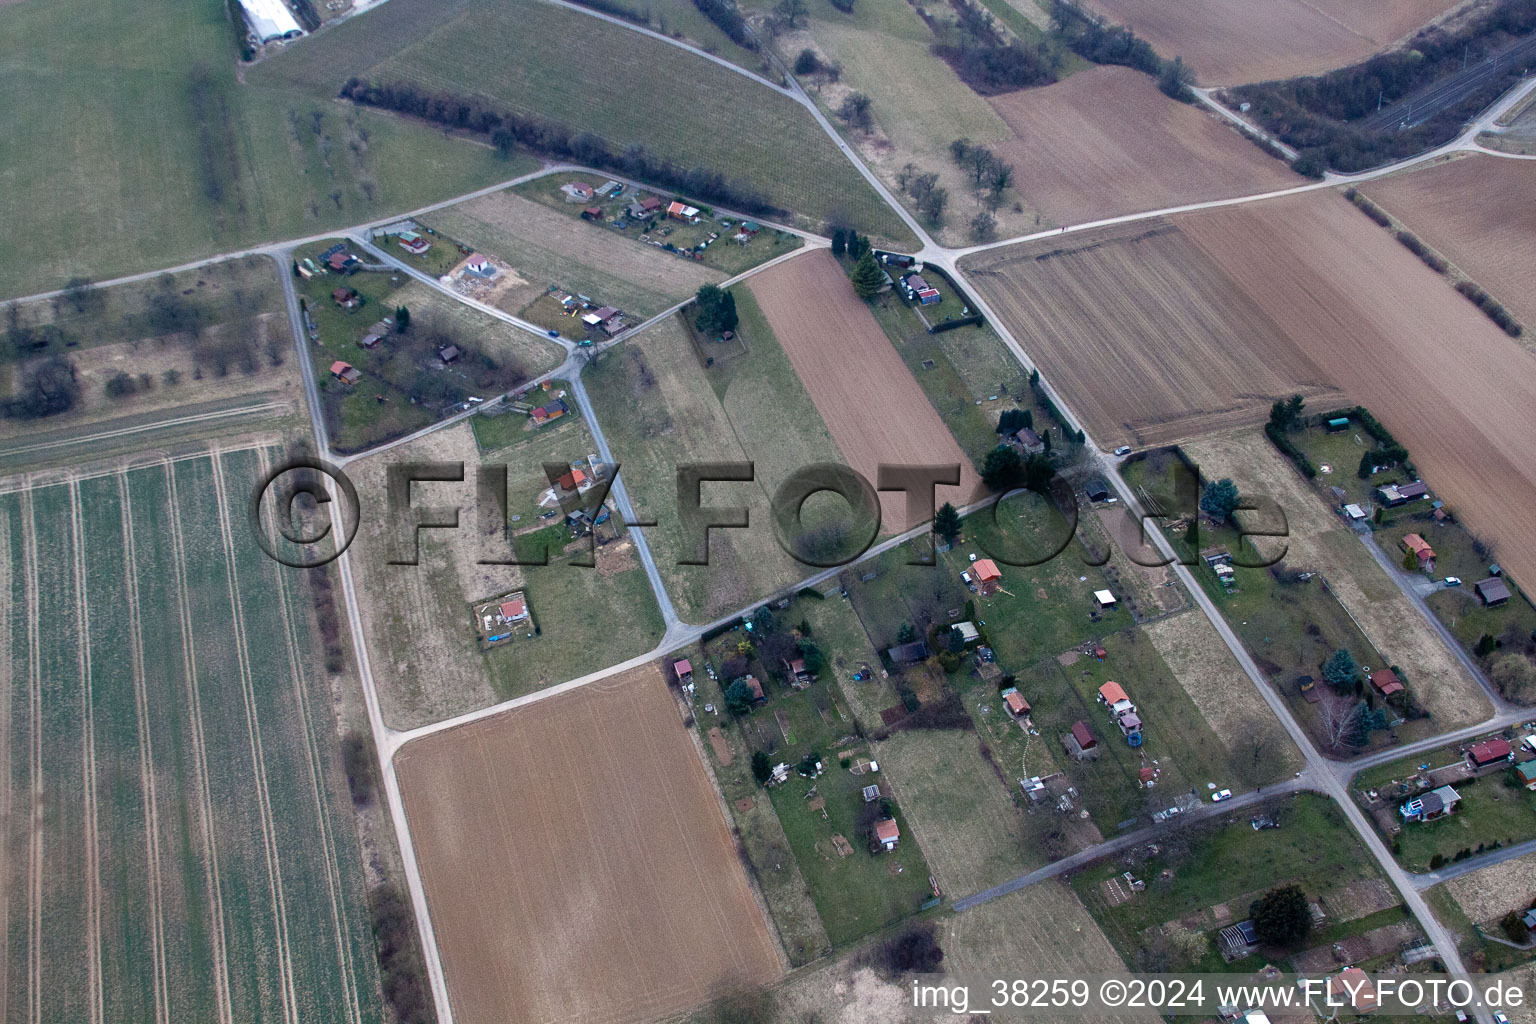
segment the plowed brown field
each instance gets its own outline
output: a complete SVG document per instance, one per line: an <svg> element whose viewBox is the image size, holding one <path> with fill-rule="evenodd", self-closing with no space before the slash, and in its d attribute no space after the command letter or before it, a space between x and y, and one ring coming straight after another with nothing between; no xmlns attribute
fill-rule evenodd
<svg viewBox="0 0 1536 1024"><path fill-rule="evenodd" d="M968 277L1085 420L1099 445L1160 443L1190 437L1229 425L1262 420L1274 398L1297 391L1316 396L1331 391L1321 370L1229 279L1221 267L1167 221L1152 220L987 252L964 261Z"/></svg>
<svg viewBox="0 0 1536 1024"><path fill-rule="evenodd" d="M752 278L749 287L848 464L875 484L880 464L961 464L961 486L937 488L937 503L966 504L978 492L978 475L867 307L855 294L841 268L825 250L791 260ZM881 494L884 527L896 532L906 528L904 499L898 491Z"/></svg>
<svg viewBox="0 0 1536 1024"><path fill-rule="evenodd" d="M642 1021L684 1011L731 987L770 984L781 973L778 951L745 877L714 793L655 664L576 691L414 742L395 761L421 867L455 1018L461 1024Z"/></svg>
<svg viewBox="0 0 1536 1024"><path fill-rule="evenodd" d="M1230 85L1320 72L1357 61L1392 44L1455 5L1456 0L1192 0L1089 0L1089 5L1116 23L1128 25L1168 58L1179 54L1193 67L1204 85Z"/></svg>
<svg viewBox="0 0 1536 1024"><path fill-rule="evenodd" d="M1372 183L1362 190L1514 312L1528 330L1521 340L1526 346L1536 345L1536 162L1473 155L1411 173L1398 175Z"/></svg>
<svg viewBox="0 0 1536 1024"><path fill-rule="evenodd" d="M1074 75L1053 85L996 96L989 101L1016 136L1016 140L992 147L1016 167L1016 186L1029 204L1057 224L1079 223L1189 203L1262 192L1300 184L1303 180L1213 115L1165 97L1149 77L1128 67L1100 66Z"/></svg>
<svg viewBox="0 0 1536 1024"><path fill-rule="evenodd" d="M1536 580L1536 456L1536 357L1521 347L1386 232L1332 193L1309 195L1198 213L1180 221L1183 229L1334 382L1367 407L1412 451L1417 468L1471 529L1495 545L1500 562L1520 580ZM1251 343L1239 334L1232 342Z"/></svg>

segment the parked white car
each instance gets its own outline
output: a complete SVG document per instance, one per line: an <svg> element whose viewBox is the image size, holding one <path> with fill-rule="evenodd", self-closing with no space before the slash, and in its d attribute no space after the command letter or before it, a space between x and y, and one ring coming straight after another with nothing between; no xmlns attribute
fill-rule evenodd
<svg viewBox="0 0 1536 1024"><path fill-rule="evenodd" d="M1213 802L1221 802L1232 797L1232 793L1230 789L1223 789L1212 794L1211 798Z"/></svg>

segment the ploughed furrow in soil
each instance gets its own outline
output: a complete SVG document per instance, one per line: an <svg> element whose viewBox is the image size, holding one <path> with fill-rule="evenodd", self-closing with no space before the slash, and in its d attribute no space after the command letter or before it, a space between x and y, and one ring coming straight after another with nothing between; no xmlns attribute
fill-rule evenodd
<svg viewBox="0 0 1536 1024"><path fill-rule="evenodd" d="M77 606L75 550L72 526L70 487L54 485L31 489L31 527L36 537L28 569L35 581L40 752L34 779L37 872L34 912L38 915L34 999L35 1019L42 1024L82 1024L96 1019L96 973L94 968L92 911L93 865L88 846L87 766L82 745L85 716L80 639L84 627Z"/></svg>
<svg viewBox="0 0 1536 1024"><path fill-rule="evenodd" d="M71 477L68 486L69 516L74 574L74 600L79 628L75 646L81 684L81 728L82 776L85 832L85 890L87 934L88 1011L91 1024L100 1024L104 1019L104 990L101 929L102 903L96 756L95 718L90 610L86 601L86 553L82 526L78 480Z"/></svg>

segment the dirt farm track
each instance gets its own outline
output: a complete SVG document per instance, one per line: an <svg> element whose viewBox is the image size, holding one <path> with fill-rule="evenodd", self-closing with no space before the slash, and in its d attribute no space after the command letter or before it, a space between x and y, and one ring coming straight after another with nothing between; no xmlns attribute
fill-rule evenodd
<svg viewBox="0 0 1536 1024"><path fill-rule="evenodd" d="M960 487L938 487L936 501L964 505L979 487L979 477L867 306L857 297L842 270L828 251L822 250L788 261L751 279L750 289L848 464L875 484L878 464L961 464ZM899 492L882 493L883 529L898 532L904 528L905 508Z"/></svg>
<svg viewBox="0 0 1536 1024"><path fill-rule="evenodd" d="M455 1019L460 1024L589 1024L648 1020L689 1009L725 989L773 983L781 971L777 947L749 887L714 792L657 665L653 664L555 698L416 741L397 756L400 783L417 848Z"/></svg>

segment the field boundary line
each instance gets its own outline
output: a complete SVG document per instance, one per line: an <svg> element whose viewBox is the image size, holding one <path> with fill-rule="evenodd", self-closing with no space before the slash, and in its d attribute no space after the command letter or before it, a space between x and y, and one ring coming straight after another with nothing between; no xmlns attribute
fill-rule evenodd
<svg viewBox="0 0 1536 1024"><path fill-rule="evenodd" d="M252 762L261 838L268 876L269 890L274 918L276 953L284 1018L291 1024L297 1024L297 994L294 984L280 859L270 801L249 650L235 558L233 535L228 519L221 453L216 446L209 451L220 540L225 558L225 578L231 609L231 622Z"/></svg>
<svg viewBox="0 0 1536 1024"><path fill-rule="evenodd" d="M104 1024L104 995L102 975L101 903L99 827L96 794L97 785L95 757L92 664L89 640L90 634L89 603L86 598L85 552L78 479L71 477L68 482L70 509L70 525L74 572L76 614L80 640L77 646L77 663L81 677L82 718L81 722L82 772L86 834L86 883L89 1011L94 1024Z"/></svg>
<svg viewBox="0 0 1536 1024"><path fill-rule="evenodd" d="M41 968L42 834L41 778L42 770L40 641L38 628L39 608L35 512L29 476L22 489L24 569L27 615L30 728L29 826L28 883L28 1017L31 1024L41 1024Z"/></svg>
<svg viewBox="0 0 1536 1024"><path fill-rule="evenodd" d="M182 642L183 674L187 685L198 812L201 819L204 874L212 906L211 938L213 947L214 979L220 1024L234 1024L230 987L225 921L212 800L208 780L207 750L203 731L191 615L187 593L184 540L178 515L170 514L168 518L172 543L172 585L177 598L178 614ZM180 508L175 479L175 462L166 456L160 464L164 473L170 510Z"/></svg>
<svg viewBox="0 0 1536 1024"><path fill-rule="evenodd" d="M19 493L24 489L53 482L62 482L71 477L83 482L117 474L119 467L130 470L166 466L179 462L194 461L207 455L206 448L174 455L159 449L148 449L126 457L106 456L99 460L83 464L84 468L31 470L0 477L4 481L32 481L27 483L0 483L0 496ZM265 447L268 442L254 442L222 449L230 453ZM37 482L36 477L55 473L59 475L58 481Z"/></svg>
<svg viewBox="0 0 1536 1024"><path fill-rule="evenodd" d="M287 640L286 653L295 701L301 718L302 730L324 857L326 886L331 908L332 922L343 979L344 1000L350 1005L349 1019L356 1024L362 1024L360 1000L352 955L351 932L343 906L345 897L335 858L337 854L329 803L325 786L324 759L316 743L304 675L296 654L299 644L297 625L288 597L288 582L284 575L274 581ZM267 450L259 451L259 462L264 474L270 468ZM275 532L275 526L268 525L269 537Z"/></svg>
<svg viewBox="0 0 1536 1024"><path fill-rule="evenodd" d="M158 842L160 834L154 758L150 728L149 702L145 681L141 611L137 582L137 564L132 525L132 503L126 467L119 467L117 482L121 507L122 539L129 624L130 652L139 738L140 782L144 792L146 815L145 845L152 911L151 936L156 1021L170 1021L168 972L165 956L163 889Z"/></svg>
<svg viewBox="0 0 1536 1024"><path fill-rule="evenodd" d="M288 402L267 402L260 404L195 414L73 437L63 438L11 447L0 447L0 458L7 458L32 452L89 443L138 433L199 423L218 419L248 415L290 407Z"/></svg>

